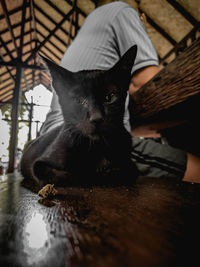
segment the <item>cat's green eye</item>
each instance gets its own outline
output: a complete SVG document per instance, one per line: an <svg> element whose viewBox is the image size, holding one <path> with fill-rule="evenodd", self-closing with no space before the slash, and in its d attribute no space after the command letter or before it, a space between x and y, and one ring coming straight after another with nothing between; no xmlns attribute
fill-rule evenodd
<svg viewBox="0 0 200 267"><path fill-rule="evenodd" d="M105 103L110 104L114 103L117 99L117 95L116 95L113 93L106 95L105 99Z"/></svg>

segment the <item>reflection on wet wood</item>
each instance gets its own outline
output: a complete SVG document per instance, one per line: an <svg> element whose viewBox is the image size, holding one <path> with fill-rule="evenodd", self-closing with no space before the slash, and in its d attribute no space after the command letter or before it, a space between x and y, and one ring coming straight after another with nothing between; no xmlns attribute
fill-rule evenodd
<svg viewBox="0 0 200 267"><path fill-rule="evenodd" d="M61 194L54 198L41 200L37 194L21 186L19 177L11 175L8 180L0 181L0 266L59 266L115 266L192 266L199 256L199 248L198 244L200 237L200 220L198 215L200 203L200 185L179 182L168 179L139 178L135 185L131 186L110 187L68 188L60 190Z"/></svg>

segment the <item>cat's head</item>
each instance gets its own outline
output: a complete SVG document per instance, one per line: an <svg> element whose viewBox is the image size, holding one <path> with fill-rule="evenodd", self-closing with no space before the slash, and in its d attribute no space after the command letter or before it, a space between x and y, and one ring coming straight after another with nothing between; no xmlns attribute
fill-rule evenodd
<svg viewBox="0 0 200 267"><path fill-rule="evenodd" d="M99 137L107 131L117 131L118 127L123 127L123 118L126 98L131 76L131 72L137 52L137 46L135 45L129 49L111 69L107 70L85 70L77 72L72 72L60 66L45 58L43 58L49 69L52 79L52 85L58 96L65 122L66 128L83 136L94 140L99 139Z"/></svg>

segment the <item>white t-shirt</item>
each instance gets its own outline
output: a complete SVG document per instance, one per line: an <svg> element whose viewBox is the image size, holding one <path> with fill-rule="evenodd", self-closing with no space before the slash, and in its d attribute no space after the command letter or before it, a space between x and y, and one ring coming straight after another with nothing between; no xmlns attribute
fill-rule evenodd
<svg viewBox="0 0 200 267"><path fill-rule="evenodd" d="M158 58L155 50L143 24L140 19L138 13L128 4L120 1L116 1L99 7L89 14L77 35L65 53L60 63L61 66L71 71L90 70L95 69L106 70L111 68L130 47L136 44L138 47L135 63L132 70L132 74L137 70L150 65L158 65ZM41 131L41 134L46 132L55 127L63 123L63 117L56 93L54 92L50 111L48 114ZM128 98L127 96L124 118L124 123L127 129L130 130L128 107Z"/></svg>

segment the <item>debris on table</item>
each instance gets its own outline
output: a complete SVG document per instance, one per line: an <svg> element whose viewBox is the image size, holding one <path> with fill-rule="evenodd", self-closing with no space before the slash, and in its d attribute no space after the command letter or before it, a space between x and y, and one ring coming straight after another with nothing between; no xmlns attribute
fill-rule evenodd
<svg viewBox="0 0 200 267"><path fill-rule="evenodd" d="M39 196L43 198L49 198L54 196L59 192L54 188L54 184L52 185L53 184L48 184L44 186L38 193Z"/></svg>

